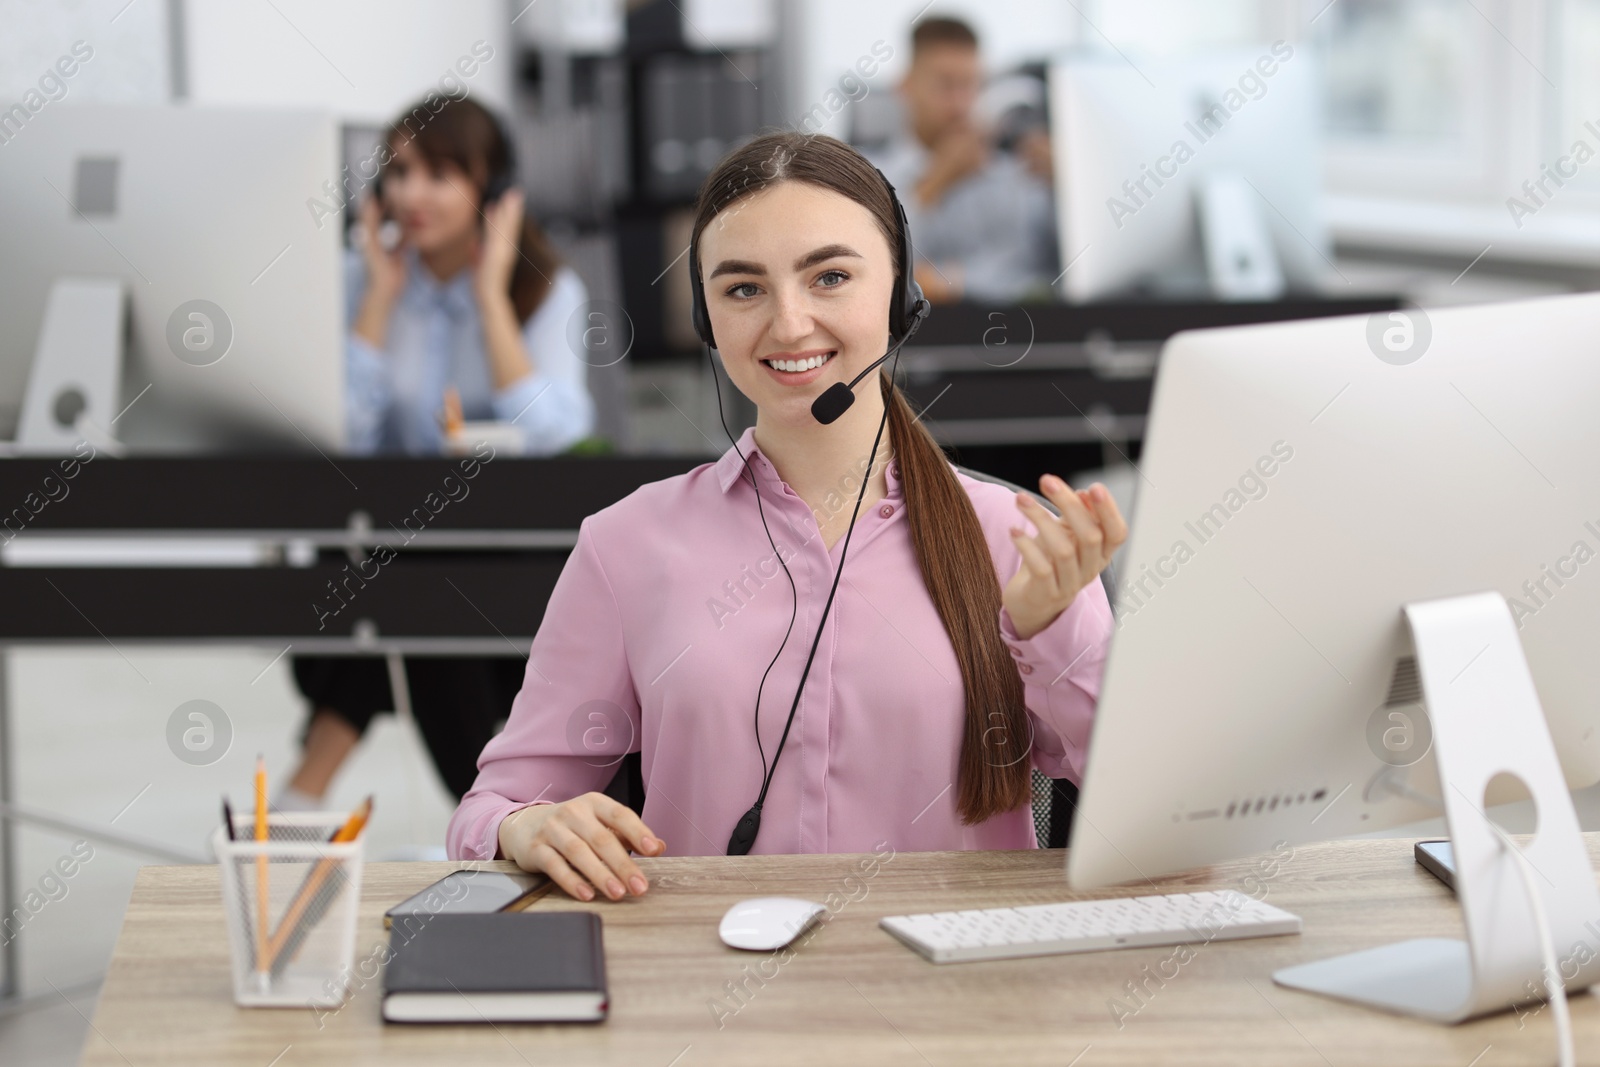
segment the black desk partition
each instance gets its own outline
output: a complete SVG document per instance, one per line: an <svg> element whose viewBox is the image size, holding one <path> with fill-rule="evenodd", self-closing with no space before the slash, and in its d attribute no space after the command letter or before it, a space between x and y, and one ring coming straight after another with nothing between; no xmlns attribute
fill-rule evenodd
<svg viewBox="0 0 1600 1067"><path fill-rule="evenodd" d="M524 655L583 517L622 498L643 483L686 472L703 457L526 459L485 455L485 459L215 458L93 458L68 479L56 459L0 460L0 551L15 551L14 565L0 565L0 602L26 609L0 612L0 642L120 639L294 641L297 652L346 651L353 640L377 638L418 651L495 651ZM258 545L264 565L199 567L155 565L37 566L22 551L34 544L89 537L114 538L132 549L168 538L246 539Z"/></svg>
<svg viewBox="0 0 1600 1067"><path fill-rule="evenodd" d="M1396 310L1402 299L1389 293L1342 297L1301 297L1271 301L1123 300L1077 304L1047 303L1005 306L964 303L938 306L915 337L916 345L984 344L984 335L998 325L1012 332L1015 343L1027 337L1030 323L1038 342L1082 342L1101 337L1120 342L1160 342L1183 330L1223 327Z"/></svg>
<svg viewBox="0 0 1600 1067"><path fill-rule="evenodd" d="M995 446L1141 439L1151 398L1159 345L1175 333L1185 330L1392 311L1401 306L1397 296L1262 302L1136 302L994 306L963 304L939 307L902 353L905 387L916 409L930 408L926 421L935 436L948 446ZM1011 478L1017 473L1009 469L990 472Z"/></svg>

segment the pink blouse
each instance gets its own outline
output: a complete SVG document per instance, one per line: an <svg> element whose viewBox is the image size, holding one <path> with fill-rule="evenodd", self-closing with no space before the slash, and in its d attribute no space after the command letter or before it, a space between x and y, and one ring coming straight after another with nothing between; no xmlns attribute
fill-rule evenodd
<svg viewBox="0 0 1600 1067"><path fill-rule="evenodd" d="M753 725L757 686L790 626L791 590L761 524L754 490L731 447L718 461L642 487L584 520L532 646L524 681L504 730L484 747L478 777L449 823L447 849L455 859L492 859L498 852L498 825L507 814L531 804L560 802L607 786L625 753L641 751L645 823L677 855L722 855L737 822L756 800L764 773ZM1028 806L965 827L958 818L956 781L965 707L958 660L917 567L897 466L889 465L886 498L858 516L836 597L766 801L752 853L867 852L884 840L898 851L1036 848ZM1020 640L1004 607L996 621L1024 682L1032 734L1031 763L1051 777L1080 781L1113 618L1102 584L1094 580L1048 628ZM825 550L813 511L778 475L747 430L741 439L778 549L793 575L799 601L794 626L761 691L760 738L769 764L776 750L845 538ZM1022 563L1007 531L1015 524L1034 532L1007 488L956 473L977 513L1002 588ZM858 482L850 481L822 507L853 509Z"/></svg>

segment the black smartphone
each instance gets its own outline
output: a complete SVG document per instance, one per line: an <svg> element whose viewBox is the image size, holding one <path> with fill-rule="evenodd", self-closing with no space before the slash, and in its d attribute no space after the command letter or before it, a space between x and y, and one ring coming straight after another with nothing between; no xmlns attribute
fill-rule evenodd
<svg viewBox="0 0 1600 1067"><path fill-rule="evenodd" d="M1417 863L1451 889L1455 890L1454 879L1455 869L1452 844L1449 840L1429 840L1417 842L1415 846L1415 856Z"/></svg>
<svg viewBox="0 0 1600 1067"><path fill-rule="evenodd" d="M409 916L426 917L438 914L486 913L521 909L549 891L555 885L546 875L523 873L513 874L484 870L457 870L389 909L384 916L385 929L391 928L395 919Z"/></svg>

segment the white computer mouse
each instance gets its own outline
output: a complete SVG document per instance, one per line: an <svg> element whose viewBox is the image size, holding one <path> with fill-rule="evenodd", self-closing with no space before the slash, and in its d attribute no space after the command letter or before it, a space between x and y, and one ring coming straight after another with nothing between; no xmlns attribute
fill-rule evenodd
<svg viewBox="0 0 1600 1067"><path fill-rule="evenodd" d="M769 951L783 947L808 928L825 909L823 905L802 899L783 897L763 897L738 902L726 912L719 925L719 934L723 942L731 947L756 951Z"/></svg>

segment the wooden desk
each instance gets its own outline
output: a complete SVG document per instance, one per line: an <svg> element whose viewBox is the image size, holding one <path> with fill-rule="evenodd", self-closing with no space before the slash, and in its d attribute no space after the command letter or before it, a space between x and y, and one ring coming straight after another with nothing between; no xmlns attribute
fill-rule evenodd
<svg viewBox="0 0 1600 1067"><path fill-rule="evenodd" d="M932 966L876 926L884 914L1069 900L1061 851L897 853L874 876L845 883L862 856L832 855L640 859L653 884L640 900L581 904L557 892L535 907L593 909L604 915L612 1015L606 1024L386 1027L379 1018L380 977L364 984L336 1014L290 1009L240 1009L233 1006L217 872L213 867L146 867L139 874L83 1056L84 1064L285 1067L325 1064L615 1064L639 1067L726 1065L993 1064L1099 1067L1105 1064L1437 1064L1457 1067L1554 1062L1551 1010L1520 1021L1512 1012L1454 1028L1394 1017L1276 987L1269 974L1278 967L1413 936L1459 936L1459 916L1450 893L1413 863L1411 840L1383 840L1301 846L1267 884L1266 900L1303 916L1304 935L1205 945L1162 986L1148 980L1144 1006L1117 1027L1108 1005L1113 996L1136 1008L1125 988L1173 954L1171 947ZM837 892L830 919L780 967L772 956L728 949L716 937L716 923L729 904L754 895L793 894L826 903ZM381 911L458 865L416 863L366 866L357 961L385 942ZM1572 1000L1577 1049L1590 1063L1600 1048L1600 1003L1585 994ZM1161 885L1162 892L1244 885L1255 865L1241 862ZM729 984L746 980L743 1006L728 998ZM1600 857L1600 834L1589 834L1591 856Z"/></svg>

